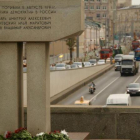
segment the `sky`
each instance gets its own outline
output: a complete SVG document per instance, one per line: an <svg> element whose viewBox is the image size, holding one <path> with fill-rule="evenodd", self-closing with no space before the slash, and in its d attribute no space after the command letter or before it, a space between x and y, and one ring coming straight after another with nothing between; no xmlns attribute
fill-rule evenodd
<svg viewBox="0 0 140 140"><path fill-rule="evenodd" d="M135 5L136 4L140 4L140 0L132 0L132 4Z"/></svg>

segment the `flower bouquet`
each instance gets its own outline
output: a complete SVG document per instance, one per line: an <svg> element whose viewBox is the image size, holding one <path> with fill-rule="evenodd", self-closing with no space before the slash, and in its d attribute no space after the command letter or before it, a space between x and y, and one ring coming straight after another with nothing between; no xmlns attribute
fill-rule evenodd
<svg viewBox="0 0 140 140"><path fill-rule="evenodd" d="M34 137L24 128L20 128L16 130L15 131L14 133L7 131L6 131L4 136L0 135L0 140L70 140L68 136L66 131L64 130L60 132L58 131L50 132L49 134L42 132L38 134Z"/></svg>

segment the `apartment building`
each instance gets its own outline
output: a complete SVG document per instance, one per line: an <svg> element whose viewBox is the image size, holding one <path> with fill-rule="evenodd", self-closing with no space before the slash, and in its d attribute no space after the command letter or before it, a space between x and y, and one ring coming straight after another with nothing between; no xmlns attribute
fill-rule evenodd
<svg viewBox="0 0 140 140"><path fill-rule="evenodd" d="M137 6L132 6L119 9L117 12L117 18L116 25L117 25L116 29L117 31L117 35L118 33L121 34L119 33L124 34L133 35L134 31L139 37L140 35L140 5L135 5Z"/></svg>
<svg viewBox="0 0 140 140"><path fill-rule="evenodd" d="M109 6L109 0L85 0L85 9L86 19L87 19L97 22L101 23L105 23L107 18L108 18Z"/></svg>

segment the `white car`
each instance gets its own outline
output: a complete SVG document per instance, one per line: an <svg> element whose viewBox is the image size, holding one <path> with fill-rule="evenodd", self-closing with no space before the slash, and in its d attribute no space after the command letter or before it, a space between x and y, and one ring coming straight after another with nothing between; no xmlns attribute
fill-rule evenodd
<svg viewBox="0 0 140 140"><path fill-rule="evenodd" d="M107 57L106 62L110 62L110 58L108 58Z"/></svg>
<svg viewBox="0 0 140 140"><path fill-rule="evenodd" d="M135 53L132 51L128 53L130 54L128 55L133 55L134 57Z"/></svg>
<svg viewBox="0 0 140 140"><path fill-rule="evenodd" d="M66 65L66 69L71 69L71 65Z"/></svg>
<svg viewBox="0 0 140 140"><path fill-rule="evenodd" d="M83 62L84 66L84 67L88 67L92 66L90 62Z"/></svg>
<svg viewBox="0 0 140 140"><path fill-rule="evenodd" d="M72 64L71 67L71 69L75 69L79 68L77 64Z"/></svg>
<svg viewBox="0 0 140 140"><path fill-rule="evenodd" d="M88 61L92 64L91 65L95 66L97 64L97 60L95 59L91 59Z"/></svg>
<svg viewBox="0 0 140 140"><path fill-rule="evenodd" d="M77 64L79 68L82 68L82 62L75 62L72 64Z"/></svg>
<svg viewBox="0 0 140 140"><path fill-rule="evenodd" d="M100 59L97 63L98 65L105 64L105 60L104 59Z"/></svg>
<svg viewBox="0 0 140 140"><path fill-rule="evenodd" d="M115 106L113 105L117 106L119 105L120 106L130 106L131 104L131 98L129 94L114 94L110 95L107 99L106 104L108 106Z"/></svg>
<svg viewBox="0 0 140 140"><path fill-rule="evenodd" d="M66 64L64 63L58 63L57 65L56 63L55 69L58 70L65 70L66 68Z"/></svg>
<svg viewBox="0 0 140 140"><path fill-rule="evenodd" d="M50 66L50 70L55 70L56 69L55 66Z"/></svg>

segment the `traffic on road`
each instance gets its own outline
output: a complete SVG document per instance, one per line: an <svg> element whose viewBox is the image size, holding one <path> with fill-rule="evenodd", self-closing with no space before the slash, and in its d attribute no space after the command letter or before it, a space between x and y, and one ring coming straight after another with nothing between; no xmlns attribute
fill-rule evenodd
<svg viewBox="0 0 140 140"><path fill-rule="evenodd" d="M94 80L93 78L93 80L96 86L97 87L94 87L91 82L80 89L74 92L67 97L61 101L56 104L63 105L72 105L76 104L75 101L80 102L81 97L83 97L81 103L85 105L85 101L86 101L87 105L102 106L104 107L112 105L115 106L119 105L132 106L140 106L140 79L139 62L135 60L135 55L131 53L132 54L126 55L121 55L123 54L118 55L115 57L115 61L114 68L113 68L109 71L98 78ZM103 62L103 58L97 62L97 63L102 62Z"/></svg>

